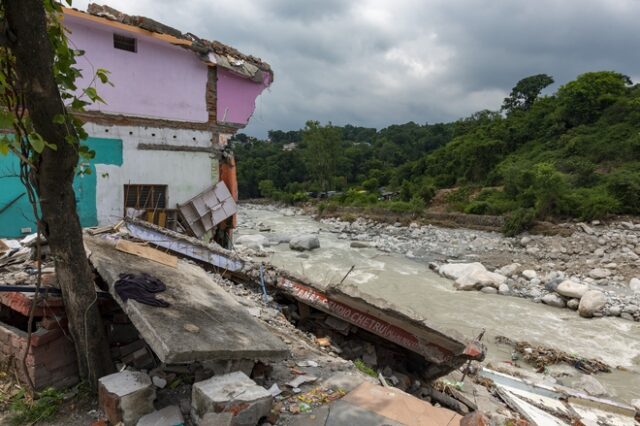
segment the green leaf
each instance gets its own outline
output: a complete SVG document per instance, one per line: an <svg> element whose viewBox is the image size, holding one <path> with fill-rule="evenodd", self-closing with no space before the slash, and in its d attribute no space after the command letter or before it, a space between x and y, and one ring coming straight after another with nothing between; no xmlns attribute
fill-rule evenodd
<svg viewBox="0 0 640 426"><path fill-rule="evenodd" d="M98 96L96 89L93 87L87 87L85 90L86 95L93 101L95 102L95 101Z"/></svg>
<svg viewBox="0 0 640 426"><path fill-rule="evenodd" d="M7 128L11 128L13 125L13 115L11 112L4 110L0 110L0 128L6 129Z"/></svg>
<svg viewBox="0 0 640 426"><path fill-rule="evenodd" d="M110 85L108 74L111 73L107 70L102 68L100 68L96 71L96 75L104 85L105 84L109 83Z"/></svg>
<svg viewBox="0 0 640 426"><path fill-rule="evenodd" d="M44 139L37 133L34 132L29 135L28 139L31 146L33 147L34 151L38 153L42 153L46 145Z"/></svg>
<svg viewBox="0 0 640 426"><path fill-rule="evenodd" d="M71 104L71 108L75 111L82 111L86 105L89 105L89 103L85 101L81 100L76 97L72 102Z"/></svg>
<svg viewBox="0 0 640 426"><path fill-rule="evenodd" d="M3 135L0 139L0 152L4 157L8 154L10 150L10 146L12 142L6 135Z"/></svg>
<svg viewBox="0 0 640 426"><path fill-rule="evenodd" d="M53 123L58 124L63 124L65 123L65 119L64 115L60 114L56 114L53 118Z"/></svg>

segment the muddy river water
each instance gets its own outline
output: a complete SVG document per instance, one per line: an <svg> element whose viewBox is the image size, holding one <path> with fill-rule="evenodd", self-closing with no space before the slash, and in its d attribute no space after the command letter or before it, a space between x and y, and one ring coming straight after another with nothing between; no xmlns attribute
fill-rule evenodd
<svg viewBox="0 0 640 426"><path fill-rule="evenodd" d="M277 266L304 276L319 284L339 284L353 264L354 268L343 283L358 286L360 290L385 299L400 307L414 311L442 329L454 329L469 337L477 336L484 327L487 332L483 341L488 347L487 360L495 362L510 360L510 347L494 344L494 337L500 335L516 340L526 340L533 344L541 344L586 357L599 358L610 365L623 368L610 373L600 374L596 377L610 390L613 397L626 402L640 397L640 323L614 318L583 319L573 311L551 307L520 298L474 292L454 291L451 281L441 277L430 270L426 261L416 261L399 254L384 253L374 248L351 248L349 240L340 239L320 223L305 215L286 216L269 209L243 208L240 212L240 234L271 233L294 235L305 233L319 233L321 248L303 254L289 249L288 244L281 244L269 247L269 261ZM269 228L270 232L258 232L258 223L262 229Z"/></svg>

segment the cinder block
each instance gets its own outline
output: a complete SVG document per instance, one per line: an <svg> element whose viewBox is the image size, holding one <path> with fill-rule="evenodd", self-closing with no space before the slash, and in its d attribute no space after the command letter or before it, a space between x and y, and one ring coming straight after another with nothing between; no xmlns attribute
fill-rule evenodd
<svg viewBox="0 0 640 426"><path fill-rule="evenodd" d="M198 425L207 413L233 413L233 418L231 424L235 426L255 426L261 418L269 414L274 399L267 390L257 384L241 371L231 373L213 377L207 380L195 383L192 388L192 407L191 416Z"/></svg>
<svg viewBox="0 0 640 426"><path fill-rule="evenodd" d="M153 402L155 398L155 390L148 375L141 372L128 371L124 371L99 378L99 401L100 407L105 413L112 424L117 424L122 421L125 426L133 426L143 416L154 411Z"/></svg>

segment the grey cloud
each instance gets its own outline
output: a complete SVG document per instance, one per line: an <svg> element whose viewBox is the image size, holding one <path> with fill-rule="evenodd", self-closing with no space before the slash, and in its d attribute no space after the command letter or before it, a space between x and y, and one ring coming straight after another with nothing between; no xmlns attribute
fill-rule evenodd
<svg viewBox="0 0 640 426"><path fill-rule="evenodd" d="M640 2L632 0L538 0L534 1L514 0L363 0L356 2L345 0L306 1L286 0L237 0L233 2L195 0L176 2L165 0L102 0L125 12L145 15L186 31L221 41L262 58L271 64L277 74L273 86L258 99L256 112L246 132L263 137L269 129L298 129L309 119L376 127L413 120L420 123L456 119L483 108L498 109L503 98L517 81L526 76L543 72L553 75L558 86L587 71L612 69L634 76L639 75L640 58L635 54L640 41L636 18L640 15ZM86 8L85 0L73 6Z"/></svg>

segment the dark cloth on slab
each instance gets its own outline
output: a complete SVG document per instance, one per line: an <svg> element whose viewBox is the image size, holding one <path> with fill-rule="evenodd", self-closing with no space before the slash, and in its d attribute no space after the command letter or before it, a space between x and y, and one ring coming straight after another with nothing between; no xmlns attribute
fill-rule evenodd
<svg viewBox="0 0 640 426"><path fill-rule="evenodd" d="M130 273L122 273L114 285L115 291L124 303L130 298L140 303L152 306L163 307L167 307L171 305L164 300L156 298L156 294L166 290L166 285L160 280L146 273L142 273L138 275Z"/></svg>

